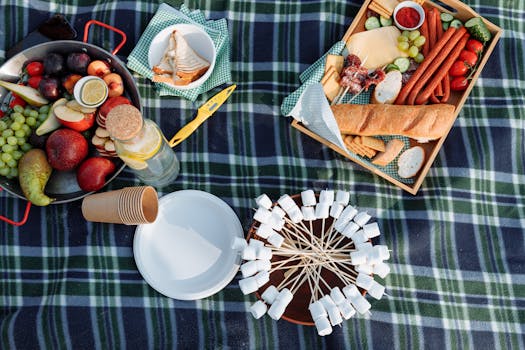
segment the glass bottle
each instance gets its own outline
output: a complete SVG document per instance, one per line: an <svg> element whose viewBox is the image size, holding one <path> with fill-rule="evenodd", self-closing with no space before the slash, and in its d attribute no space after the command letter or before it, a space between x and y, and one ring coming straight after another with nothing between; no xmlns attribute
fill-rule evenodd
<svg viewBox="0 0 525 350"><path fill-rule="evenodd" d="M180 165L175 153L168 143L162 132L155 122L151 120L143 118L139 110L133 106L125 104L114 107L108 114L106 120L106 128L114 142L116 151L118 155L135 173L138 178L146 184L154 186L164 186L169 184L179 175Z"/></svg>

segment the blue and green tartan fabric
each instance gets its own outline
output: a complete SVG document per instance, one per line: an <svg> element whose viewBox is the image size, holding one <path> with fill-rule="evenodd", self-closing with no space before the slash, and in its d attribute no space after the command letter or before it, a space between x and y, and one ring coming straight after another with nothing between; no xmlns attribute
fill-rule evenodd
<svg viewBox="0 0 525 350"><path fill-rule="evenodd" d="M308 188L349 189L353 203L376 217L383 233L378 242L390 246L392 272L384 281L389 296L379 301L370 299L372 314L367 318L357 317L336 328L331 336L319 337L314 328L263 318L256 321L246 310L255 300L254 295L243 296L238 287L238 277L218 294L199 301L177 301L162 296L147 285L138 272L132 256L133 226L90 223L83 220L79 202L32 209L27 224L18 228L0 222L0 349L164 349L168 348L247 349L285 348L326 349L525 349L525 97L524 42L525 4L521 1L466 0L473 9L505 31L417 195L410 195L290 127L290 120L279 115L282 101L300 86L299 75L334 45L343 35L363 3L355 0L255 1L188 1L184 3L189 10L201 10L207 20L226 19L231 43L231 75L238 89L213 117L175 150L181 162L181 175L170 185L159 189L160 195L182 189L200 189L221 197L236 211L246 231L251 223L253 198L265 192L274 200L284 193L292 194ZM2 1L0 9L0 61L4 63L6 51L54 13L64 13L80 33L86 20L96 19L122 29L129 39L118 55L129 56L160 4L143 1L95 1L26 2ZM168 137L193 118L196 108L224 86L199 95L194 103L178 97L160 97L149 80L135 73L146 116L157 121ZM0 191L0 214L20 219L26 203ZM101 29L94 32L93 43L110 50L119 37ZM115 189L140 183L127 169L106 189ZM180 9L181 1L170 1L169 5Z"/></svg>

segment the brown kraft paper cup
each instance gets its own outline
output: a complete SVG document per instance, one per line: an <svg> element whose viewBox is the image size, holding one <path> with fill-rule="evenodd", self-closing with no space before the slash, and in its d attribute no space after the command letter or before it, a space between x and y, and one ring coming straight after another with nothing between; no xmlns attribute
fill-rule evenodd
<svg viewBox="0 0 525 350"><path fill-rule="evenodd" d="M120 224L124 223L118 212L119 203L123 190L117 190L113 191L105 192L90 195L84 198L82 204L82 214L87 221L111 223L116 223Z"/></svg>
<svg viewBox="0 0 525 350"><path fill-rule="evenodd" d="M143 186L141 187L134 187L126 188L119 202L118 212L124 223L130 225L150 223L154 222L158 213L158 196L156 190L150 186Z"/></svg>

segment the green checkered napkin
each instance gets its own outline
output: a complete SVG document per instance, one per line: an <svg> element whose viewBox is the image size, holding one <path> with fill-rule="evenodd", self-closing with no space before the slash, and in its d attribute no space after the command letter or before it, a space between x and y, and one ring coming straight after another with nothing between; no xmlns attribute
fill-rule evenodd
<svg viewBox="0 0 525 350"><path fill-rule="evenodd" d="M345 49L345 42L339 41L332 46L328 51L302 73L299 77L302 85L283 100L281 107L281 113L285 116L289 116L307 86L315 83L319 83L324 75L326 58L327 54L342 55ZM410 184L415 183L413 178L408 179L399 177L397 170L397 160L392 161L385 167L375 165L367 158L362 157L346 149L351 158L359 159L361 161L372 167L374 167L403 183ZM370 89L369 91L363 92L354 98L353 94L348 94L343 98L342 103L365 104L369 103L371 94L374 89ZM393 138L397 138L403 141L405 145L402 152L410 147L409 138L401 136L386 136L384 137L378 137L387 142ZM328 140L335 144L334 140Z"/></svg>
<svg viewBox="0 0 525 350"><path fill-rule="evenodd" d="M127 66L132 70L150 79L154 76L149 64L148 59L149 48L154 37L161 31L167 27L176 24L193 24L199 26L209 34L216 48L217 56L213 72L207 80L201 86L188 90L181 90L169 84L155 82L154 85L160 96L180 96L194 102L199 95L214 88L215 87L231 81L230 50L229 35L226 20L222 19L215 21L207 21L203 13L199 10L190 11L185 5L181 5L180 10L177 10L165 4L161 4L131 53L128 58Z"/></svg>

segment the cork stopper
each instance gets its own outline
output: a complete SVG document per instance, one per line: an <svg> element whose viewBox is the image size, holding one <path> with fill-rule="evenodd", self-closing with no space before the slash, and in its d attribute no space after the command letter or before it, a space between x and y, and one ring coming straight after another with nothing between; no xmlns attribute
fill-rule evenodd
<svg viewBox="0 0 525 350"><path fill-rule="evenodd" d="M140 111L134 106L126 104L115 106L107 115L105 124L107 130L113 138L120 140L129 140L138 134L142 127L143 121Z"/></svg>

